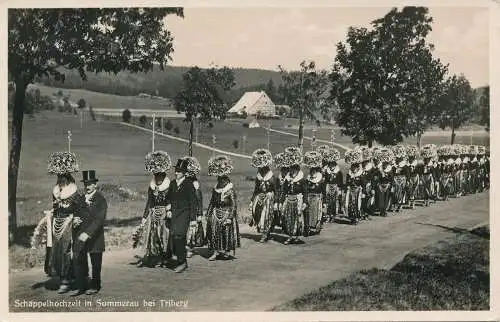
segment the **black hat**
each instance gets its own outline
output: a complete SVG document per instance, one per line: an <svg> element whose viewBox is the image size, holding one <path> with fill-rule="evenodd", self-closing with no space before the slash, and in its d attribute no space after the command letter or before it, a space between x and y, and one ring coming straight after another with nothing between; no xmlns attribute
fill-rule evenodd
<svg viewBox="0 0 500 322"><path fill-rule="evenodd" d="M184 159L185 158L179 158L175 167L175 171L178 172L182 172L186 173L188 169L188 160Z"/></svg>
<svg viewBox="0 0 500 322"><path fill-rule="evenodd" d="M100 181L96 178L96 171L94 170L85 170L87 171L82 171L83 178L82 182L96 182Z"/></svg>

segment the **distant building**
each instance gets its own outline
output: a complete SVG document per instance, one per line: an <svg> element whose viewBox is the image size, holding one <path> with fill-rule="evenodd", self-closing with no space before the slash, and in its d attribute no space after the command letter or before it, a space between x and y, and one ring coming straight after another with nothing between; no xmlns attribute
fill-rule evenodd
<svg viewBox="0 0 500 322"><path fill-rule="evenodd" d="M245 114L248 116L260 115L263 116L272 117L276 115L276 109L275 105L264 91L259 92L246 92L234 106L226 112L229 116L230 114L241 116Z"/></svg>

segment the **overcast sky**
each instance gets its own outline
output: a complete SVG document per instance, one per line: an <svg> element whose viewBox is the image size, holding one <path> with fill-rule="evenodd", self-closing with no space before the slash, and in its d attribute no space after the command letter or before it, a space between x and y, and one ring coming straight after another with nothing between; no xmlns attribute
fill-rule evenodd
<svg viewBox="0 0 500 322"><path fill-rule="evenodd" d="M296 69L302 60L314 60L320 68L328 68L333 62L337 42L344 41L348 26L368 26L371 21L386 14L392 8L374 7L273 8L188 8L184 9L185 19L169 16L167 24L175 39L172 66L194 66L206 67L212 62L220 66L243 67L277 70L279 64L288 69ZM457 74L462 73L468 78L473 87L489 84L489 14L487 8L475 7L430 7L430 13L434 19L433 30L427 39L435 45L435 55L450 65L450 71Z"/></svg>

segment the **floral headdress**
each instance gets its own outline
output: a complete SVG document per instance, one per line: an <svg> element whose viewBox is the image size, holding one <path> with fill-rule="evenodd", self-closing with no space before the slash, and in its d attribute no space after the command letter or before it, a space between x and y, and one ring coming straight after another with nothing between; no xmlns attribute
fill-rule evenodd
<svg viewBox="0 0 500 322"><path fill-rule="evenodd" d="M392 149L395 158L405 158L406 156L406 149L404 145L400 144L393 146Z"/></svg>
<svg viewBox="0 0 500 322"><path fill-rule="evenodd" d="M440 147L439 147L437 151L437 154L440 156L451 156L455 155L455 149L450 145L444 145Z"/></svg>
<svg viewBox="0 0 500 322"><path fill-rule="evenodd" d="M406 153L408 157L412 157L414 158L418 157L418 154L419 150L417 146L413 145L407 145L406 148Z"/></svg>
<svg viewBox="0 0 500 322"><path fill-rule="evenodd" d="M163 173L168 171L172 167L171 159L167 152L161 151L155 151L147 154L145 160L145 171L153 173Z"/></svg>
<svg viewBox="0 0 500 322"><path fill-rule="evenodd" d="M317 151L322 155L323 159L325 159L325 157L327 154L331 149L331 147L327 145L321 145L317 147L316 150Z"/></svg>
<svg viewBox="0 0 500 322"><path fill-rule="evenodd" d="M425 159L426 158L431 158L435 156L436 154L436 150L431 148L431 147L424 146L421 150L420 153L421 157Z"/></svg>
<svg viewBox="0 0 500 322"><path fill-rule="evenodd" d="M193 177L197 176L201 171L201 166L198 160L194 157L188 157L190 156L186 157L185 156L186 164L187 162L186 169L187 175Z"/></svg>
<svg viewBox="0 0 500 322"><path fill-rule="evenodd" d="M48 174L67 174L77 172L79 171L79 167L77 158L75 154L71 152L56 152L49 155L48 166Z"/></svg>
<svg viewBox="0 0 500 322"><path fill-rule="evenodd" d="M322 165L322 156L320 152L316 151L309 151L304 154L304 165L310 168L314 168L321 167Z"/></svg>
<svg viewBox="0 0 500 322"><path fill-rule="evenodd" d="M285 150L286 157L290 160L288 160L288 165L290 166L297 165L301 165L303 161L303 157L302 153L298 147L287 147Z"/></svg>
<svg viewBox="0 0 500 322"><path fill-rule="evenodd" d="M323 160L327 162L337 162L341 159L341 155L339 151L337 149L333 148L332 148L326 152L325 153L323 156Z"/></svg>
<svg viewBox="0 0 500 322"><path fill-rule="evenodd" d="M363 161L370 161L373 157L372 150L370 148L366 147L361 147Z"/></svg>
<svg viewBox="0 0 500 322"><path fill-rule="evenodd" d="M392 162L394 159L394 154L392 150L392 149L385 147L381 147L375 152L374 157L375 158L381 162L383 163Z"/></svg>
<svg viewBox="0 0 500 322"><path fill-rule="evenodd" d="M213 176L219 176L228 175L232 172L233 168L232 161L228 156L223 155L219 155L212 158L208 161L208 175Z"/></svg>
<svg viewBox="0 0 500 322"><path fill-rule="evenodd" d="M274 156L274 166L278 168L289 167L289 161L285 152L280 152Z"/></svg>
<svg viewBox="0 0 500 322"><path fill-rule="evenodd" d="M344 158L345 158L345 162L350 165L360 163L363 161L362 149L354 149L346 152Z"/></svg>
<svg viewBox="0 0 500 322"><path fill-rule="evenodd" d="M252 156L251 165L256 168L260 168L264 167L269 166L271 165L273 161L272 159L272 155L270 151L265 149L256 149L252 154Z"/></svg>
<svg viewBox="0 0 500 322"><path fill-rule="evenodd" d="M475 155L479 154L478 153L478 146L472 145L470 145L469 148L468 154Z"/></svg>

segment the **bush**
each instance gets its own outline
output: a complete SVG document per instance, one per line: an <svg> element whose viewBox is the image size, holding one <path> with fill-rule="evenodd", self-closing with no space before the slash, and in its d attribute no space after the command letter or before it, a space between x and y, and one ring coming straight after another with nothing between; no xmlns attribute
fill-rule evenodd
<svg viewBox="0 0 500 322"><path fill-rule="evenodd" d="M122 121L126 123L130 123L132 117L131 113L129 109L127 109L122 112Z"/></svg>
<svg viewBox="0 0 500 322"><path fill-rule="evenodd" d="M249 123L243 123L243 127L245 128L249 128Z"/></svg>
<svg viewBox="0 0 500 322"><path fill-rule="evenodd" d="M234 140L233 143L232 142L234 148L237 149L238 149L239 145L239 144L238 140Z"/></svg>
<svg viewBox="0 0 500 322"><path fill-rule="evenodd" d="M141 115L140 119L139 117L139 122L141 126L146 126L147 118L145 115Z"/></svg>
<svg viewBox="0 0 500 322"><path fill-rule="evenodd" d="M168 119L165 125L165 129L168 131L171 131L173 128L173 123L169 120Z"/></svg>
<svg viewBox="0 0 500 322"><path fill-rule="evenodd" d="M177 136L180 132L180 130L178 126L177 125L174 129L174 132Z"/></svg>

